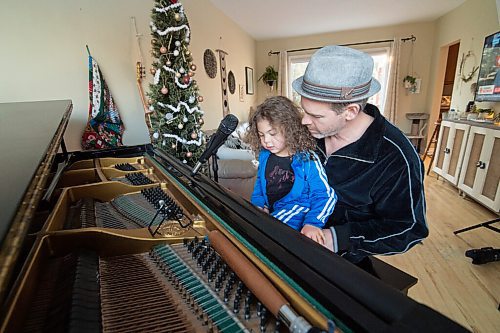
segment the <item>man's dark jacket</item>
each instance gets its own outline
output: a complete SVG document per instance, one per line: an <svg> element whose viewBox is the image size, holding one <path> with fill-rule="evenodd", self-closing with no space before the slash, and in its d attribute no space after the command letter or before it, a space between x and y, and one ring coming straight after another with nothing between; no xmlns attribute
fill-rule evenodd
<svg viewBox="0 0 500 333"><path fill-rule="evenodd" d="M422 161L410 142L402 132L384 118L375 106L368 103L364 111L375 119L359 140L340 149L328 157L326 156L324 138L318 141L319 155L325 167L329 182L339 196L336 208L326 225L331 227L334 240L334 249L352 262L358 262L366 256L374 254L394 254L404 252L427 236L428 232L425 215L426 208L423 184L424 168Z"/></svg>

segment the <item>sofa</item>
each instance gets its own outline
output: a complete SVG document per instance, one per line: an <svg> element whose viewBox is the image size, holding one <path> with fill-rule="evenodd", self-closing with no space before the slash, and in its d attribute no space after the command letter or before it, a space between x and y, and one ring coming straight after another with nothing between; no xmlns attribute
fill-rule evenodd
<svg viewBox="0 0 500 333"><path fill-rule="evenodd" d="M227 189L247 200L250 200L257 173L258 163L254 154L244 142L241 138L245 130L245 124L239 126L235 133L228 137L225 143L221 146L217 152L218 178L218 183ZM213 134L216 130L209 130L204 132L208 135ZM210 168L211 170L212 161L210 161Z"/></svg>
<svg viewBox="0 0 500 333"><path fill-rule="evenodd" d="M218 183L227 189L247 200L250 201L251 196L256 177L257 169L257 164L252 161L236 159L218 159Z"/></svg>

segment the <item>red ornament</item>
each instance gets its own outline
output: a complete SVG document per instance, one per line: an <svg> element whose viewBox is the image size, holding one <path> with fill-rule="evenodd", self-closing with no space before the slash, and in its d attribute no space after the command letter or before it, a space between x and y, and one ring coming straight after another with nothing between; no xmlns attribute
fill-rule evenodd
<svg viewBox="0 0 500 333"><path fill-rule="evenodd" d="M177 3L177 0L170 0L170 3L173 4Z"/></svg>
<svg viewBox="0 0 500 333"><path fill-rule="evenodd" d="M182 79L182 80L184 84L188 84L190 81L190 76L186 75L184 75Z"/></svg>
<svg viewBox="0 0 500 333"><path fill-rule="evenodd" d="M160 52L163 54L167 53L167 48L163 46L160 48Z"/></svg>

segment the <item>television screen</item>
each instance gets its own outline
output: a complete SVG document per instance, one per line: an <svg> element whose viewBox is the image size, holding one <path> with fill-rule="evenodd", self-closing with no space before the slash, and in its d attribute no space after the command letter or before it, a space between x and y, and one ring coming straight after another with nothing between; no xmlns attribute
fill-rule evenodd
<svg viewBox="0 0 500 333"><path fill-rule="evenodd" d="M476 96L475 101L500 101L500 31L491 35L490 35L485 38L477 85Z"/></svg>

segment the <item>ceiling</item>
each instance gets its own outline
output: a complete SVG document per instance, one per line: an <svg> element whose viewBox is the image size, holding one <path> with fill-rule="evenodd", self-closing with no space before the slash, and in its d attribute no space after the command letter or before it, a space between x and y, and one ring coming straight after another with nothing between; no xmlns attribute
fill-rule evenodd
<svg viewBox="0 0 500 333"><path fill-rule="evenodd" d="M307 1L301 0L211 0L212 3L255 39L259 41L271 39L301 36L322 33L366 28L370 28L414 22L432 21L461 5L467 0L311 0Z"/></svg>

